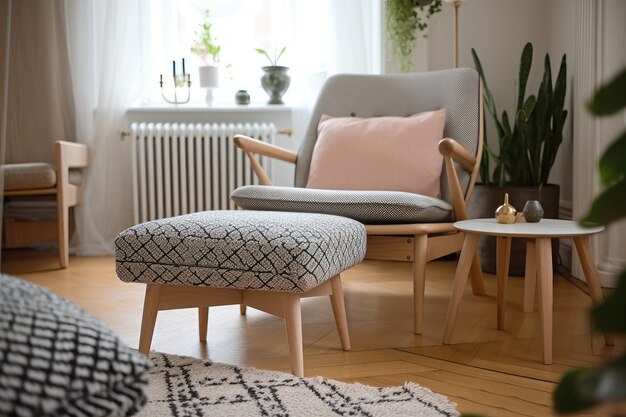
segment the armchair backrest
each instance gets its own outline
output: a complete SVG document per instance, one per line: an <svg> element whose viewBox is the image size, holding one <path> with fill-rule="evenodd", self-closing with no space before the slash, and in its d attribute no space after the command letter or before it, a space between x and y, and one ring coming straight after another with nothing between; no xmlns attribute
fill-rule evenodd
<svg viewBox="0 0 626 417"><path fill-rule="evenodd" d="M433 72L390 75L364 75L342 74L330 77L321 89L305 136L298 153L295 174L295 186L306 187L312 155L317 139L317 127L323 113L336 117L351 117L410 116L419 112L442 109L446 109L446 119L443 136L454 139L473 155L478 156L482 132L480 116L481 97L479 75L473 68L461 68ZM470 174L458 166L457 173L463 194L467 193L470 182ZM442 163L441 198L451 203L445 170Z"/></svg>

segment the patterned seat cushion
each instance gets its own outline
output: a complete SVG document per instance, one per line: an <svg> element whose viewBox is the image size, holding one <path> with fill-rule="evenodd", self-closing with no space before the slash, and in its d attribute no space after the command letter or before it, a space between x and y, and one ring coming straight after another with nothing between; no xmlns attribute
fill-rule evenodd
<svg viewBox="0 0 626 417"><path fill-rule="evenodd" d="M336 216L317 214L251 211L207 211L142 223L123 231L116 239L116 268L118 277L123 281L161 284L205 286L209 287L294 292L305 292L360 262L365 257L366 233L363 225L353 220Z"/></svg>
<svg viewBox="0 0 626 417"><path fill-rule="evenodd" d="M450 221L452 214L452 208L449 203L439 199L412 193L391 191L327 190L292 187L266 186L242 186L233 191L231 198L241 208L252 210L271 210L331 214L348 217L367 224L414 223L429 223Z"/></svg>
<svg viewBox="0 0 626 417"><path fill-rule="evenodd" d="M64 299L33 284L5 275L0 275L0 416L129 416L135 414L145 403L147 398L148 374L151 364L147 358L126 346L109 330L100 321Z"/></svg>

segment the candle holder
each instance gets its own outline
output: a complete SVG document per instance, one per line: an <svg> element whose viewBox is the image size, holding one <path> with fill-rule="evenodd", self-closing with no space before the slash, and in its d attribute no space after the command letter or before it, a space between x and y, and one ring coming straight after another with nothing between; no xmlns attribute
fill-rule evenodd
<svg viewBox="0 0 626 417"><path fill-rule="evenodd" d="M177 75L173 76L173 83L174 87L173 92L173 100L169 99L166 95L164 88L163 76L161 74L159 83L161 88L162 97L167 103L176 105L180 104L184 104L190 101L190 86L191 88L190 74L184 74L182 75ZM183 89L186 85L186 99L179 100L178 95L179 89Z"/></svg>

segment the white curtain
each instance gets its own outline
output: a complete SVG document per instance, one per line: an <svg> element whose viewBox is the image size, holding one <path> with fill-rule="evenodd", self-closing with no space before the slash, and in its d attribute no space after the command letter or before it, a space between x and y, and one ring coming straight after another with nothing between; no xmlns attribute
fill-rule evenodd
<svg viewBox="0 0 626 417"><path fill-rule="evenodd" d="M132 193L129 146L120 140L120 131L126 124L124 118L126 110L139 99L146 86L148 61L143 51L149 50L143 46L149 43L149 0L66 0L67 35L76 112L76 132L79 141L88 145L90 150L90 159L83 183L84 194L81 203L76 210L77 229L72 244L73 252L79 255L92 255L109 254L113 253L113 240L120 231L132 224L132 206L129 200Z"/></svg>
<svg viewBox="0 0 626 417"><path fill-rule="evenodd" d="M5 164L6 121L7 122L8 83L9 77L9 52L11 36L11 18L12 0L0 4L0 20L5 27L4 31L0 33L0 61L2 65L0 68L0 156L0 165ZM0 183L4 185L3 171L0 171ZM3 211L4 203L0 207L0 220L3 216ZM3 222L0 222L0 234L3 233ZM3 197L3 187L0 191L0 197Z"/></svg>
<svg viewBox="0 0 626 417"><path fill-rule="evenodd" d="M293 75L301 79L289 93L295 105L292 113L294 134L297 139L302 139L307 128L317 94L324 81L333 74L347 73L377 74L382 72L382 0L319 0L315 2L296 0L294 9L293 30L298 44L293 61ZM312 8L326 17L321 19L310 18L315 12ZM326 63L322 68L315 65L319 61Z"/></svg>

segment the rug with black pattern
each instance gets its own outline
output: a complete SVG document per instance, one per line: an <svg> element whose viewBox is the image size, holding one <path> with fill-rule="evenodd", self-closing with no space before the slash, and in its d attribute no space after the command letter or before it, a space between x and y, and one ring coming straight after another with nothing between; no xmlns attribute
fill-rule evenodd
<svg viewBox="0 0 626 417"><path fill-rule="evenodd" d="M357 384L348 384L320 377L308 378L299 378L283 372L261 370L205 361L200 359L157 353L152 353L151 358L156 366L151 370L148 402L138 416L147 417L173 416L177 417L188 416L364 416L458 416L455 405L446 397L410 382L401 387L378 388Z"/></svg>

